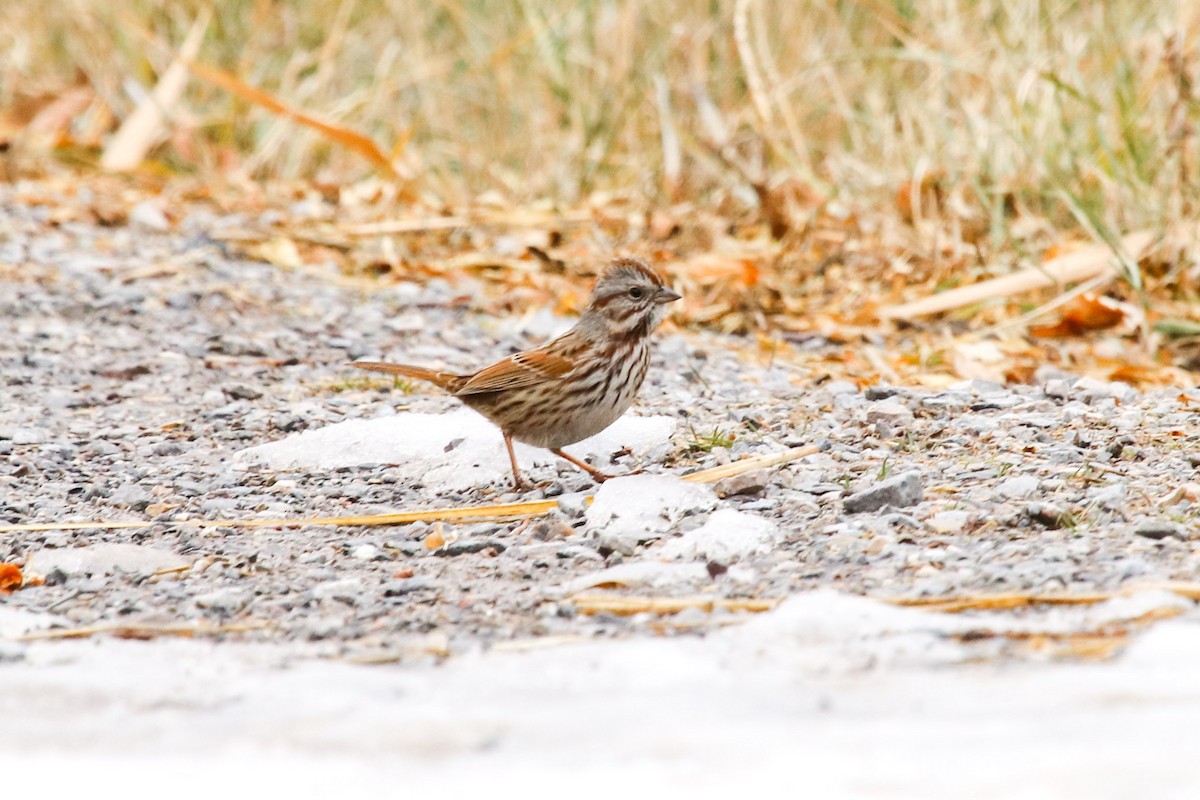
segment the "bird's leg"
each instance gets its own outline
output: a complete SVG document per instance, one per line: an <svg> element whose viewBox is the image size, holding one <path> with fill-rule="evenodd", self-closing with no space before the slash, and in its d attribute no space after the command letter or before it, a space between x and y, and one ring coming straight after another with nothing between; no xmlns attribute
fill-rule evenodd
<svg viewBox="0 0 1200 800"><path fill-rule="evenodd" d="M552 453L589 473L595 482L601 483L613 476L608 475L586 463L566 453L561 449L551 449Z"/></svg>
<svg viewBox="0 0 1200 800"><path fill-rule="evenodd" d="M510 461L514 478L514 485L517 490L528 488L528 485L522 477L519 469L512 442L512 436L505 432L503 435Z"/></svg>

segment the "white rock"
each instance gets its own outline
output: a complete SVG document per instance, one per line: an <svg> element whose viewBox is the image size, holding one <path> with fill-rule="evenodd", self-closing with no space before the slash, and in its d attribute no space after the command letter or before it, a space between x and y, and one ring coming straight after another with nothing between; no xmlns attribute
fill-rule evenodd
<svg viewBox="0 0 1200 800"><path fill-rule="evenodd" d="M49 441L49 433L46 429L35 427L18 427L11 431L9 436L15 445L19 445L40 444Z"/></svg>
<svg viewBox="0 0 1200 800"><path fill-rule="evenodd" d="M191 561L172 552L148 546L124 543L98 543L88 546L39 550L31 555L26 565L26 570L29 574L44 576L57 569L69 575L78 574L111 574L116 572L135 573L148 573L190 566Z"/></svg>
<svg viewBox="0 0 1200 800"><path fill-rule="evenodd" d="M129 213L129 221L132 226L146 230L161 232L169 230L170 222L160 208L150 201L143 201L133 206Z"/></svg>
<svg viewBox="0 0 1200 800"><path fill-rule="evenodd" d="M199 595L195 599L195 603L199 608L217 611L224 613L232 613L238 611L248 603L252 596L249 590L230 588L226 587Z"/></svg>
<svg viewBox="0 0 1200 800"><path fill-rule="evenodd" d="M963 510L950 510L934 514L928 521L929 526L936 532L945 534L958 533L964 530L970 519L970 513Z"/></svg>
<svg viewBox="0 0 1200 800"><path fill-rule="evenodd" d="M772 547L781 537L781 533L773 522L757 515L730 509L722 509L715 512L704 525L666 543L661 552L665 557L694 559L701 558L722 563L728 563L750 555L769 552Z"/></svg>
<svg viewBox="0 0 1200 800"><path fill-rule="evenodd" d="M912 411L901 403L891 400L873 403L868 409L865 416L868 424L875 424L884 423L897 428L911 423L914 418Z"/></svg>
<svg viewBox="0 0 1200 800"><path fill-rule="evenodd" d="M1024 475L1006 479L998 487L997 491L1002 496L1013 499L1029 497L1039 489L1040 481L1034 476Z"/></svg>
<svg viewBox="0 0 1200 800"><path fill-rule="evenodd" d="M448 490L461 490L484 484L508 483L511 479L509 460L498 428L470 409L461 408L446 414L403 413L369 420L351 420L292 435L278 441L242 450L234 457L238 463L259 463L278 470L296 468L316 471L369 464L394 465L402 480ZM605 458L627 446L637 457L667 443L677 423L668 416L625 416L601 433L566 449L579 459L592 455ZM555 466L562 461L545 450L517 444L515 449L522 471Z"/></svg>
<svg viewBox="0 0 1200 800"><path fill-rule="evenodd" d="M563 594L570 595L587 589L613 585L620 586L638 586L659 587L710 580L706 567L699 563L689 563L683 564L652 561L638 561L621 564L570 580L560 586L560 590Z"/></svg>
<svg viewBox="0 0 1200 800"><path fill-rule="evenodd" d="M1125 481L1119 481L1111 485L1104 487L1099 490L1092 496L1091 501L1096 504L1106 509L1115 511L1120 510L1124 507L1127 488Z"/></svg>
<svg viewBox="0 0 1200 800"><path fill-rule="evenodd" d="M371 561L379 557L381 553L380 549L374 544L365 543L355 546L350 553L351 557L358 560Z"/></svg>
<svg viewBox="0 0 1200 800"><path fill-rule="evenodd" d="M686 514L711 510L717 504L717 498L710 487L686 481L673 476L657 475L636 475L612 479L602 484L586 514L586 536L596 538L623 552L630 552L638 543L659 537Z"/></svg>
<svg viewBox="0 0 1200 800"><path fill-rule="evenodd" d="M313 587L312 594L317 599L334 599L352 603L356 601L362 594L364 590L364 585L362 581L356 578L346 578L322 582Z"/></svg>

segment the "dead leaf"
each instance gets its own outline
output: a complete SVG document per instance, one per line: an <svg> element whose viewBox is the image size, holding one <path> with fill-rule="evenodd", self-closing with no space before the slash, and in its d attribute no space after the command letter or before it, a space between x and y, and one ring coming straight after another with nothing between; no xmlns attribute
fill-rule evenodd
<svg viewBox="0 0 1200 800"><path fill-rule="evenodd" d="M953 347L952 354L953 367L958 376L965 379L982 379L1001 384L1005 382L1006 373L1010 366L1009 359L996 343L989 341L979 342L956 342Z"/></svg>
<svg viewBox="0 0 1200 800"><path fill-rule="evenodd" d="M1136 387L1185 386L1194 385L1194 380L1188 372L1172 365L1164 365L1153 363L1142 363L1138 364L1123 364L1114 368L1107 373L1108 380L1124 382Z"/></svg>
<svg viewBox="0 0 1200 800"><path fill-rule="evenodd" d="M303 264L303 260L295 243L292 239L285 237L276 237L246 249L246 253L253 258L278 266L291 269L298 268Z"/></svg>
<svg viewBox="0 0 1200 800"><path fill-rule="evenodd" d="M23 574L20 568L14 564L6 563L0 563L0 593L4 594L8 594L17 589L21 588L24 582Z"/></svg>
<svg viewBox="0 0 1200 800"><path fill-rule="evenodd" d="M37 146L52 148L57 146L63 141L72 122L89 107L95 98L95 93L91 86L83 85L69 89L39 111L27 125L26 132Z"/></svg>
<svg viewBox="0 0 1200 800"><path fill-rule="evenodd" d="M446 540L442 532L442 526L438 523L433 531L426 535L424 542L424 547L428 550L436 550L442 547L446 544Z"/></svg>
<svg viewBox="0 0 1200 800"><path fill-rule="evenodd" d="M1063 308L1061 318L1056 324L1048 325L1030 326L1030 333L1034 336L1044 338L1078 336L1090 331L1108 329L1120 324L1125 318L1125 311L1118 302L1105 296L1088 293L1075 298Z"/></svg>

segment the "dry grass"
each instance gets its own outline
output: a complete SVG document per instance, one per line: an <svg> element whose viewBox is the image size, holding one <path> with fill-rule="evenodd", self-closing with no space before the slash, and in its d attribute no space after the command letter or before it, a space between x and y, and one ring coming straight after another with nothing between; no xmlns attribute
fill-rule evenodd
<svg viewBox="0 0 1200 800"><path fill-rule="evenodd" d="M943 187L924 199L967 204L978 235L1005 237L1014 204L1053 224L1102 232L1152 226L1188 213L1196 200L1192 81L1200 12L1188 1L1080 3L1030 0L802 2L513 2L377 0L222 0L198 57L294 105L364 132L393 152L424 192L451 203L494 189L515 203L545 198L572 205L598 190L633 191L654 199L682 198L754 203L743 178L795 176L826 197L891 199L904 185ZM0 108L35 108L30 99L86 80L97 97L74 125L80 140L98 142L108 130L103 117L124 118L151 87L203 4L186 0L136 0L108 5L87 0L8 0L0 40ZM156 155L178 171L232 169L256 177L354 177L370 167L318 135L194 80L173 122L181 130Z"/></svg>

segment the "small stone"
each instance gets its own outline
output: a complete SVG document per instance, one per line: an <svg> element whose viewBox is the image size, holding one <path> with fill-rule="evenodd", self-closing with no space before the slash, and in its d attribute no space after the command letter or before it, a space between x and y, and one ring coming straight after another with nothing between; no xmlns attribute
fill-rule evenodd
<svg viewBox="0 0 1200 800"><path fill-rule="evenodd" d="M48 431L42 428L34 427L17 427L9 431L6 436L0 437L10 439L14 445L19 445L42 444L49 441L50 435Z"/></svg>
<svg viewBox="0 0 1200 800"><path fill-rule="evenodd" d="M202 413L204 418L214 420L220 420L231 419L244 416L248 410L247 404L243 401L235 401Z"/></svg>
<svg viewBox="0 0 1200 800"><path fill-rule="evenodd" d="M225 388L224 390L227 395L235 400L255 400L262 397L263 393L257 389L243 384L237 384Z"/></svg>
<svg viewBox="0 0 1200 800"><path fill-rule="evenodd" d="M713 488L718 497L722 498L740 495L756 495L762 493L770 483L771 477L770 471L763 469L751 471L718 481L714 484Z"/></svg>
<svg viewBox="0 0 1200 800"><path fill-rule="evenodd" d="M68 579L68 575L62 570L58 568L54 568L44 576L44 585L49 586L56 586L65 584Z"/></svg>
<svg viewBox="0 0 1200 800"><path fill-rule="evenodd" d="M951 412L960 411L967 408L972 403L972 397L964 393L947 391L921 398L921 408L931 412L936 412L935 416L948 416Z"/></svg>
<svg viewBox="0 0 1200 800"><path fill-rule="evenodd" d="M834 380L824 384L820 389L832 396L852 394L857 394L859 390L857 385L850 381L844 380Z"/></svg>
<svg viewBox="0 0 1200 800"><path fill-rule="evenodd" d="M351 557L358 560L369 561L380 559L382 556L382 551L376 545L369 543L364 543L358 545L351 549L350 553Z"/></svg>
<svg viewBox="0 0 1200 800"><path fill-rule="evenodd" d="M1091 498L1091 502L1110 511L1119 511L1125 506L1126 490L1126 482L1118 482L1108 486L1104 487L1095 493Z"/></svg>
<svg viewBox="0 0 1200 800"><path fill-rule="evenodd" d="M970 513L963 510L951 510L939 512L928 519L928 526L937 533L948 534L954 534L962 532L970 521Z"/></svg>
<svg viewBox="0 0 1200 800"><path fill-rule="evenodd" d="M1150 519L1139 523L1133 531L1136 535L1153 540L1161 540L1168 537L1172 537L1182 540L1186 540L1186 535L1182 526L1169 520L1161 519Z"/></svg>
<svg viewBox="0 0 1200 800"><path fill-rule="evenodd" d="M557 501L559 510L567 517L573 519L577 519L584 516L588 507L588 499L586 494L580 493L560 495Z"/></svg>
<svg viewBox="0 0 1200 800"><path fill-rule="evenodd" d="M232 498L209 498L201 503L200 508L201 512L207 514L220 514L232 511L237 508L237 500Z"/></svg>
<svg viewBox="0 0 1200 800"><path fill-rule="evenodd" d="M428 578L422 577L410 577L394 580L388 583L384 590L384 597L400 597L420 591L431 588L435 585L433 581Z"/></svg>
<svg viewBox="0 0 1200 800"><path fill-rule="evenodd" d="M866 399L870 401L876 401L888 399L900 393L900 388L889 386L871 386L866 389L865 394Z"/></svg>
<svg viewBox="0 0 1200 800"><path fill-rule="evenodd" d="M252 595L247 590L228 588L224 588L199 595L194 599L197 607L227 615L235 613L243 608L248 602Z"/></svg>
<svg viewBox="0 0 1200 800"><path fill-rule="evenodd" d="M88 442L84 449L84 453L89 453L97 457L112 456L120 453L120 447L113 443L102 439L99 439Z"/></svg>
<svg viewBox="0 0 1200 800"><path fill-rule="evenodd" d="M362 583L358 578L346 578L324 582L315 586L311 591L313 597L319 599L331 599L355 605L365 589Z"/></svg>
<svg viewBox="0 0 1200 800"><path fill-rule="evenodd" d="M913 412L901 403L889 400L877 403L868 408L866 415L867 422L875 427L876 435L882 439L890 439L898 429L902 429L912 424L914 420Z"/></svg>
<svg viewBox="0 0 1200 800"><path fill-rule="evenodd" d="M70 545L71 538L66 532L53 532L47 534L43 539L43 546L50 548L61 548Z"/></svg>
<svg viewBox="0 0 1200 800"><path fill-rule="evenodd" d="M866 413L867 424L876 424L883 422L898 427L911 423L914 417L913 413L903 404L893 401L883 401L869 407Z"/></svg>
<svg viewBox="0 0 1200 800"><path fill-rule="evenodd" d="M1073 513L1068 509L1058 504L1046 502L1034 502L1027 505L1024 510L1024 514L1031 519L1049 528L1055 528L1072 527L1077 521Z"/></svg>
<svg viewBox="0 0 1200 800"><path fill-rule="evenodd" d="M127 507L136 511L143 511L154 499L150 492L139 484L131 483L126 483L114 490L109 497L109 501L114 505Z"/></svg>
<svg viewBox="0 0 1200 800"><path fill-rule="evenodd" d="M503 552L507 546L503 542L483 539L485 540L472 540L460 541L449 544L436 551L436 556L451 557L466 554L482 552L486 550L492 550L496 553Z"/></svg>
<svg viewBox="0 0 1200 800"><path fill-rule="evenodd" d="M850 514L878 510L886 505L898 508L909 507L920 503L923 498L923 488L920 474L913 471L880 482L875 485L846 497L843 504L845 511Z"/></svg>
<svg viewBox="0 0 1200 800"><path fill-rule="evenodd" d="M411 334L418 333L426 329L427 323L426 316L418 312L401 313L401 314L385 319L382 326L393 332L403 334Z"/></svg>
<svg viewBox="0 0 1200 800"><path fill-rule="evenodd" d="M335 637L345 629L345 622L338 616L331 615L327 616L302 618L297 629L304 634L309 640L316 641Z"/></svg>
<svg viewBox="0 0 1200 800"><path fill-rule="evenodd" d="M1056 399L1066 399L1070 397L1074 379L1062 379L1060 378L1047 381L1044 388L1044 393L1049 397Z"/></svg>
<svg viewBox="0 0 1200 800"><path fill-rule="evenodd" d="M1039 479L1034 476L1023 475L1013 477L1005 480L997 487L997 491L1001 496L1013 499L1025 498L1035 493L1040 485Z"/></svg>
<svg viewBox="0 0 1200 800"><path fill-rule="evenodd" d="M160 208L150 201L138 202L130 211L128 219L131 226L154 232L164 232L170 229L170 223L166 216Z"/></svg>

